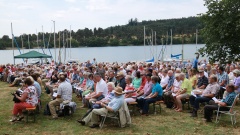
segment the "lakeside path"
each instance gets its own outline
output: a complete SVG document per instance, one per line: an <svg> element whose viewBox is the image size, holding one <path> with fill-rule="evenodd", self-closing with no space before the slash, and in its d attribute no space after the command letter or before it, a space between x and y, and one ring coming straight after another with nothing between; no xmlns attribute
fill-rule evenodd
<svg viewBox="0 0 240 135"><path fill-rule="evenodd" d="M199 117L194 119L189 117L189 115L186 104L183 113L177 113L173 110L166 108L162 103L162 112L160 115L159 113L155 115L151 113L149 116L142 116L135 112L138 115L132 116L132 123L131 127L120 128L115 125L113 125L111 121L107 120L103 129L91 129L86 126L82 126L75 121L82 117L86 111L86 109L80 109L81 101L78 101L74 94L73 99L77 104L77 108L76 113L74 113L72 117L70 116L62 117L56 120L49 120L50 116L44 116L43 112L45 105L50 101L50 97L47 94L43 93L41 98L42 102L42 109L40 114L37 114L36 123L17 122L13 124L8 121L11 119L11 113L13 106L12 96L10 93L15 91L18 87L8 87L8 84L4 82L0 82L0 100L1 104L0 109L0 134L4 134L13 135L17 134L28 135L32 134L39 135L37 134L50 135L66 135L85 134L89 135L96 134L100 134L109 135L113 134L126 135L145 135L149 134L153 135L166 134L186 134L190 135L195 134L209 134L207 135L216 134L236 134L236 135L240 133L240 119L239 115L240 111L240 103L236 106L236 110L238 110L237 117L237 123L234 128L231 124L229 116L223 116L221 119L219 124L211 123L206 123L202 121L203 114L199 113ZM152 113L152 104L150 110Z"/></svg>

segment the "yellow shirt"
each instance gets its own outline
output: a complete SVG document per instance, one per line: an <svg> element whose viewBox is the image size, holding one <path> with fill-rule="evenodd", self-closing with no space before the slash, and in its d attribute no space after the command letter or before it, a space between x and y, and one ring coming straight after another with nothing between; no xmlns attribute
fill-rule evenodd
<svg viewBox="0 0 240 135"><path fill-rule="evenodd" d="M194 76L189 79L194 89L195 87L196 89L196 85L197 83L193 86L195 80L196 82L197 78L195 74Z"/></svg>
<svg viewBox="0 0 240 135"><path fill-rule="evenodd" d="M181 89L187 89L186 94L189 94L190 96L192 88L192 84L191 81L186 78L185 78L182 83L181 85Z"/></svg>

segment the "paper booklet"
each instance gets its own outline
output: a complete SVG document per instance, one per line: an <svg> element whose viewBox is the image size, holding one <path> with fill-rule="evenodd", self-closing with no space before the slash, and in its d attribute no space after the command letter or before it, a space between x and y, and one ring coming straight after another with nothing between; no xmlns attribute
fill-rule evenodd
<svg viewBox="0 0 240 135"><path fill-rule="evenodd" d="M215 97L212 98L215 102L219 100Z"/></svg>
<svg viewBox="0 0 240 135"><path fill-rule="evenodd" d="M191 90L191 95L194 95L192 96L197 97L197 95L192 91Z"/></svg>
<svg viewBox="0 0 240 135"><path fill-rule="evenodd" d="M53 94L53 97L57 97L57 93L55 91Z"/></svg>

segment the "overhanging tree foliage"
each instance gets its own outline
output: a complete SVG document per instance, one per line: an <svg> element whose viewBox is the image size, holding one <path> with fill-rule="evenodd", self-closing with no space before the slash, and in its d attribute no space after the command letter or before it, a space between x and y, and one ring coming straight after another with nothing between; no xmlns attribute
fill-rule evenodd
<svg viewBox="0 0 240 135"><path fill-rule="evenodd" d="M203 21L204 27L201 32L205 40L206 46L202 48L199 50L202 55L207 55L209 58L210 62L215 62L217 61L221 63L225 63L229 61L233 61L239 59L240 53L240 1L238 0L206 0L205 2L205 6L207 6L208 10L206 13L201 15L201 20Z"/></svg>

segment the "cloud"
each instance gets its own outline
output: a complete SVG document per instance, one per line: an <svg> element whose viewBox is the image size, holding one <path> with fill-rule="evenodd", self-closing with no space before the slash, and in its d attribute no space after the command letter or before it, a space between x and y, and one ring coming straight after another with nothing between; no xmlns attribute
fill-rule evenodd
<svg viewBox="0 0 240 135"><path fill-rule="evenodd" d="M75 3L77 1L75 0L64 0L67 2L71 3Z"/></svg>
<svg viewBox="0 0 240 135"><path fill-rule="evenodd" d="M36 29L41 29L42 24L46 33L51 31L52 24L51 20L56 20L56 31L65 29L72 25L72 29L75 31L78 29L82 29L86 27L92 29L95 27L99 27L106 28L112 26L121 25L125 25L130 18L138 18L139 21L145 20L149 20L177 18L192 16L196 16L198 13L202 13L206 11L206 7L203 6L204 2L203 0L58 0L58 2L54 1L45 0L37 1L28 0L22 1L8 2L8 0L0 0L0 14L1 18L0 33L0 37L6 34L10 34L9 26L12 20L14 24L15 30L15 35L18 35L22 33L35 33Z"/></svg>
<svg viewBox="0 0 240 135"><path fill-rule="evenodd" d="M107 0L89 0L88 5L87 3L86 9L90 10L91 11L100 11L107 10L111 10L110 6L111 8L111 6Z"/></svg>
<svg viewBox="0 0 240 135"><path fill-rule="evenodd" d="M30 10L34 9L34 7L30 5L21 5L16 7L18 8L16 9L25 10Z"/></svg>

